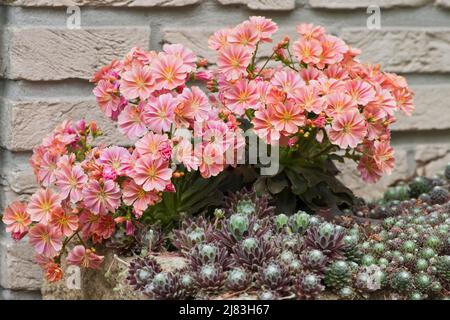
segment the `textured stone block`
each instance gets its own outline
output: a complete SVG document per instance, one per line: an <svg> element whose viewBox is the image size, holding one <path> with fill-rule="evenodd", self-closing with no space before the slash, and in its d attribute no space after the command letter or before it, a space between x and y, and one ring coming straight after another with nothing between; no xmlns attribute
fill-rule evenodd
<svg viewBox="0 0 450 320"><path fill-rule="evenodd" d="M101 6L124 7L177 7L196 4L203 0L2 0L7 4L15 6L34 7L49 7L72 6Z"/></svg>
<svg viewBox="0 0 450 320"><path fill-rule="evenodd" d="M401 7L408 7L421 6L426 4L430 2L430 0L309 0L308 2L311 7L315 8L338 9L345 9L366 8L372 5L378 6L382 8Z"/></svg>
<svg viewBox="0 0 450 320"><path fill-rule="evenodd" d="M291 10L295 9L295 0L217 0L222 4L226 5L235 4L241 4L245 5L249 8L255 10Z"/></svg>
<svg viewBox="0 0 450 320"><path fill-rule="evenodd" d="M450 99L448 99L450 90L450 84L438 84L436 85L425 85L411 86L415 93L414 102L416 109L411 117L405 116L401 112L397 113L398 122L393 125L393 130L399 131L414 130L450 129Z"/></svg>
<svg viewBox="0 0 450 320"><path fill-rule="evenodd" d="M34 261L34 250L28 243L27 237L19 242L15 242L7 237L0 237L0 286L6 289L21 290L27 290L31 291L40 289L42 282L42 273L41 269Z"/></svg>
<svg viewBox="0 0 450 320"><path fill-rule="evenodd" d="M362 60L374 63L380 63L383 69L394 72L418 72L429 73L434 72L439 73L450 72L450 56L448 53L450 50L450 28L383 28L380 30L369 30L365 28L344 28L341 35L347 42L353 46L363 50L361 57Z"/></svg>
<svg viewBox="0 0 450 320"><path fill-rule="evenodd" d="M0 129L0 145L10 150L17 151L23 151L30 150L41 143L42 139L47 135L59 124L63 121L70 119L75 120L86 119L86 121L95 120L102 131L105 134L96 141L98 143L127 145L131 142L119 133L116 127L116 123L106 118L100 110L94 99L85 98L87 99L70 99L66 100L58 99L52 99L36 101L6 101L3 107L4 111L0 120L0 124L3 124Z"/></svg>
<svg viewBox="0 0 450 320"><path fill-rule="evenodd" d="M90 79L94 72L114 59L121 58L134 46L139 46L145 49L149 49L150 35L150 27L108 27L71 30L64 28L46 28L42 27L24 28L11 27L7 31L7 36L9 47L5 76L10 79L22 79L36 81L58 80L75 78Z"/></svg>

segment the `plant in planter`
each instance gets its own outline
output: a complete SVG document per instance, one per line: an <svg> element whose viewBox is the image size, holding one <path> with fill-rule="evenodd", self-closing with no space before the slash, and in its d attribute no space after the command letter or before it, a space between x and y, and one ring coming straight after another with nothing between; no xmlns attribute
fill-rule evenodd
<svg viewBox="0 0 450 320"><path fill-rule="evenodd" d="M298 208L318 209L327 208L338 214L341 207L352 203L353 194L334 177L338 173L332 161L347 158L357 161L363 179L372 183L392 170L394 163L389 127L397 110L412 113L412 94L403 77L381 71L378 66L362 64L355 59L359 51L348 46L341 39L325 33L324 28L302 23L297 28L299 36L292 42L287 38L275 45L271 55L262 61L258 50L269 43L277 28L276 23L262 17L252 17L235 27L218 31L209 39L210 48L218 52L217 64L213 66L203 59L198 59L190 49L177 44L165 44L160 52L147 52L134 47L121 61L114 61L97 72L91 80L96 84L93 92L103 113L118 124L118 130L134 142L128 147L92 144L101 132L95 123L64 121L35 149L30 162L41 188L33 195L28 203L15 202L6 209L3 219L14 239L21 239L27 234L38 255L37 261L45 268L49 280L61 279L60 259L74 239L75 246L68 254L68 263L96 268L102 260L93 247L115 236L110 242L115 246L128 248L127 237L135 237L139 227L159 224L164 232L181 223L189 215L209 212L223 201L223 193L247 186L261 194L273 194L277 210L292 213ZM267 197L248 207L254 195L235 198L237 213L228 211L230 222L210 236L229 248L249 237L260 238L270 222L268 218L273 212ZM255 147L248 136L252 134L264 142L262 149L267 148L277 170L267 175L270 170L263 165L261 153L256 157L259 163L249 162ZM175 275L163 273L153 285L148 294L175 296L174 291L167 291L167 284L178 281ZM210 289L225 281L220 267L211 264L200 277ZM198 227L193 221L191 232L177 244L184 250L189 250L206 238L191 239ZM341 255L340 234L322 235L319 230L318 237L330 237L329 257ZM283 216L278 219L280 230L293 223L303 230L302 222ZM257 261L237 251L244 261ZM445 195L438 190L434 198L441 200ZM261 216L248 216L249 210ZM312 234L310 242L318 240Z"/></svg>

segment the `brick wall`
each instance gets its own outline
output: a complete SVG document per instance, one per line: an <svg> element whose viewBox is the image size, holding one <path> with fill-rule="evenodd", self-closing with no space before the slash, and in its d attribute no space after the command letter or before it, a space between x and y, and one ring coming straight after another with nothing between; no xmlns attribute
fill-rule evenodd
<svg viewBox="0 0 450 320"><path fill-rule="evenodd" d="M273 18L280 26L279 36L293 33L298 22L312 22L326 26L328 30L341 36L351 44L364 50L363 59L381 63L384 69L405 75L416 92L416 112L412 118L401 118L394 128L393 139L397 154L397 167L392 176L385 178L375 186L368 186L361 183L351 165L344 167L343 179L359 194L369 197L378 197L386 186L419 173L433 174L440 170L450 159L450 0L32 0L0 0L0 24L1 28L0 47L0 208L16 198L25 198L32 193L35 187L34 179L27 163L32 148L58 123L67 118L84 118L97 120L106 133L105 142L125 142L115 131L114 125L103 118L95 105L88 79L94 70L116 57L120 57L135 44L147 49L159 49L164 42L181 42L207 58L213 58L206 47L208 35L217 28L236 24L252 15L263 15ZM41 278L40 270L31 262L31 252L26 243L15 244L0 234L0 289L0 298L38 298ZM368 30L366 26L368 5L378 5L381 9L381 30ZM67 6L81 6L81 30L71 30L66 27Z"/></svg>

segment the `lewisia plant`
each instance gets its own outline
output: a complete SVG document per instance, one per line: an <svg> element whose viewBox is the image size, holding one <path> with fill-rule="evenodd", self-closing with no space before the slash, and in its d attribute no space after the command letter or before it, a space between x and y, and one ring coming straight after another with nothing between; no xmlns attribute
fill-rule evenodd
<svg viewBox="0 0 450 320"><path fill-rule="evenodd" d="M198 213L222 201L222 192L252 184L257 191L271 193L283 211L288 212L303 207L314 209L324 207L337 209L343 204L351 204L351 192L334 177L337 172L332 161L348 158L358 162L358 168L364 181L375 182L383 175L390 173L395 165L389 127L395 120L394 113L399 110L409 115L413 111L412 94L403 77L381 71L379 66L363 64L356 59L360 51L348 46L341 39L325 33L324 28L303 23L297 27L298 37L292 41L287 37L274 46L271 54L259 54L263 47L269 45L277 28L275 23L263 17L252 17L237 26L217 31L209 40L209 47L218 53L215 65L197 57L190 49L178 44L165 44L160 53L133 48L121 61L114 61L97 72L92 80L95 84L94 94L103 113L117 123L119 131L133 142L129 147L96 145L92 141L102 133L94 123L64 121L36 148L30 162L40 187L27 203L14 202L4 212L3 221L14 239L19 240L27 234L37 253L37 262L45 269L48 280L55 281L62 277L61 259L67 253L67 263L96 269L104 259L95 252L94 246L108 240L120 226L131 237L140 224L159 222L169 228L186 214ZM249 131L264 141L268 147L277 147L280 151L278 174L264 177L260 173L261 165L245 165L246 135ZM287 203L295 208L284 208Z"/></svg>

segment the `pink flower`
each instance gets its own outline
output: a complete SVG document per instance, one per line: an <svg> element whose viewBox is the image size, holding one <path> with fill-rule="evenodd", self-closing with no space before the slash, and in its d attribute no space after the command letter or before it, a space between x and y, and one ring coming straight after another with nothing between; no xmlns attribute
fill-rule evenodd
<svg viewBox="0 0 450 320"><path fill-rule="evenodd" d="M120 104L121 100L117 93L117 89L115 85L109 81L105 80L100 80L97 85L94 89L93 92L96 97L97 102L100 108L108 117L112 116L113 112L117 110Z"/></svg>
<svg viewBox="0 0 450 320"><path fill-rule="evenodd" d="M276 24L270 19L260 16L252 16L248 19L253 25L256 29L259 34L260 40L260 41L265 42L271 42L271 36L276 32L278 28Z"/></svg>
<svg viewBox="0 0 450 320"><path fill-rule="evenodd" d="M341 91L336 91L326 96L327 102L327 106L325 112L330 116L337 116L350 111L357 110L357 106L353 100L351 96Z"/></svg>
<svg viewBox="0 0 450 320"><path fill-rule="evenodd" d="M27 212L30 214L32 221L40 222L45 224L49 221L51 213L60 207L61 199L59 195L55 193L50 189L41 189L33 194L30 199L27 209Z"/></svg>
<svg viewBox="0 0 450 320"><path fill-rule="evenodd" d="M361 158L357 168L358 168L362 178L365 182L371 183L375 183L376 182L381 178L382 174L382 173L378 167L378 166L372 157L366 156L361 157Z"/></svg>
<svg viewBox="0 0 450 320"><path fill-rule="evenodd" d="M208 99L206 95L200 88L194 86L190 88L185 88L180 96L180 109L181 107L183 117L190 119L202 120L206 120L208 117L208 113L211 108Z"/></svg>
<svg viewBox="0 0 450 320"><path fill-rule="evenodd" d="M152 97L149 99L148 106L147 110L145 114L145 119L146 123L151 130L158 133L164 132L168 132L171 128L174 121L174 111L178 104L178 100L168 93L169 94L163 94L158 97Z"/></svg>
<svg viewBox="0 0 450 320"><path fill-rule="evenodd" d="M301 39L293 44L293 49L294 53L300 62L307 64L317 64L320 60L320 56L322 52L322 48L321 43L317 40L313 39L309 40L305 39Z"/></svg>
<svg viewBox="0 0 450 320"><path fill-rule="evenodd" d="M255 108L258 101L258 95L256 83L253 81L249 81L245 79L241 79L236 81L231 87L231 88L224 93L224 96L227 101L226 106L232 112L239 116L242 116L248 108Z"/></svg>
<svg viewBox="0 0 450 320"><path fill-rule="evenodd" d="M49 224L54 230L58 230L62 234L67 237L71 236L78 228L78 216L74 214L70 214L65 212L62 208L59 208L53 212L50 219Z"/></svg>
<svg viewBox="0 0 450 320"><path fill-rule="evenodd" d="M345 87L347 94L349 94L355 104L364 106L371 102L371 101L375 100L375 91L372 86L368 83L362 80L352 80L346 82Z"/></svg>
<svg viewBox="0 0 450 320"><path fill-rule="evenodd" d="M261 109L256 111L253 120L252 118L252 123L254 127L256 134L268 144L272 144L280 139L280 132L275 128L274 121L274 117L271 111L267 109Z"/></svg>
<svg viewBox="0 0 450 320"><path fill-rule="evenodd" d="M373 101L369 103L366 107L367 108L369 107L373 109L378 109L383 115L383 117L389 116L393 116L395 112L397 109L397 105L396 101L390 92L390 91L382 89L379 87L377 87L377 92L375 97Z"/></svg>
<svg viewBox="0 0 450 320"><path fill-rule="evenodd" d="M62 243L61 239L62 235L57 231L49 226L40 223L30 228L29 236L29 240L38 254L41 254L47 257L55 257L62 248Z"/></svg>
<svg viewBox="0 0 450 320"><path fill-rule="evenodd" d="M320 40L322 47L322 52L320 58L320 62L316 64L318 68L323 69L326 65L330 65L341 62L344 58L344 54L348 51L348 47L344 41L334 36L329 35L325 35L320 38Z"/></svg>
<svg viewBox="0 0 450 320"><path fill-rule="evenodd" d="M12 203L4 210L3 215L2 221L6 224L6 232L11 233L13 238L20 239L28 232L29 226L31 223L30 215L26 212L27 204L17 201Z"/></svg>
<svg viewBox="0 0 450 320"><path fill-rule="evenodd" d="M208 178L212 176L216 176L223 171L224 167L224 154L223 150L216 144L207 144L202 151L201 157L200 172L203 178Z"/></svg>
<svg viewBox="0 0 450 320"><path fill-rule="evenodd" d="M142 186L145 191L163 191L167 185L171 182L172 173L173 171L168 167L168 163L161 158L155 159L149 156L144 156L137 160L135 166L135 172L133 176L134 180L138 185Z"/></svg>
<svg viewBox="0 0 450 320"><path fill-rule="evenodd" d="M143 66L139 64L133 64L132 69L122 74L122 78L120 82L120 91L124 97L128 100L132 100L138 98L144 100L148 98L155 89L155 85L156 81L153 77L151 70L148 66Z"/></svg>
<svg viewBox="0 0 450 320"><path fill-rule="evenodd" d="M98 269L103 261L105 257L96 255L91 249L87 249L81 245L77 245L72 249L68 255L67 260L68 264L80 266L86 268Z"/></svg>
<svg viewBox="0 0 450 320"><path fill-rule="evenodd" d="M291 70L283 70L275 73L271 81L271 84L278 87L282 89L284 93L286 93L289 95L293 95L296 90L300 89L305 84L298 73Z"/></svg>
<svg viewBox="0 0 450 320"><path fill-rule="evenodd" d="M56 155L52 155L51 152L45 152L40 160L39 167L38 165L37 179L40 184L45 187L49 186L55 182L55 172L57 169L57 162L59 157Z"/></svg>
<svg viewBox="0 0 450 320"><path fill-rule="evenodd" d="M175 146L174 151L174 156L175 160L184 165L189 172L193 170L197 170L200 163L200 160L194 155L192 143L186 139L183 139Z"/></svg>
<svg viewBox="0 0 450 320"><path fill-rule="evenodd" d="M69 198L72 203L78 202L82 200L82 190L88 179L86 175L83 171L81 167L78 165L73 167L67 166L63 166L56 174L56 185L58 189L60 196L64 199Z"/></svg>
<svg viewBox="0 0 450 320"><path fill-rule="evenodd" d="M253 24L249 21L246 21L235 27L232 32L228 36L228 42L233 45L241 45L250 49L253 50L260 39L260 34Z"/></svg>
<svg viewBox="0 0 450 320"><path fill-rule="evenodd" d="M183 63L186 68L186 72L191 72L196 69L196 64L197 58L193 51L187 48L180 44L164 44L163 46L163 50L166 54L175 56L182 59Z"/></svg>
<svg viewBox="0 0 450 320"><path fill-rule="evenodd" d="M380 171L384 173L391 174L395 164L394 153L394 149L390 145L389 141L375 141L373 151L373 157Z"/></svg>
<svg viewBox="0 0 450 320"><path fill-rule="evenodd" d="M120 176L125 175L129 167L130 160L131 156L128 150L122 147L114 146L105 149L101 151L98 161L101 164L105 167L111 168L116 174Z"/></svg>
<svg viewBox="0 0 450 320"><path fill-rule="evenodd" d="M93 213L103 215L108 213L108 211L114 212L118 208L120 204L121 193L119 187L117 183L111 180L107 180L103 182L100 182L96 180L90 180L83 190L84 203L86 207L92 211Z"/></svg>
<svg viewBox="0 0 450 320"><path fill-rule="evenodd" d="M154 60L151 67L155 78L155 84L157 89L164 89L171 90L175 88L184 84L186 80L188 72L190 71L190 67L186 66L182 58L175 55L171 55L160 53L155 61Z"/></svg>
<svg viewBox="0 0 450 320"><path fill-rule="evenodd" d="M362 142L367 132L366 122L363 116L357 111L348 111L342 114L341 114L334 118L331 128L328 131L328 135L332 143L338 145L340 148L345 149L349 147L354 148Z"/></svg>
<svg viewBox="0 0 450 320"><path fill-rule="evenodd" d="M219 71L224 74L227 80L235 80L246 73L246 70L251 61L252 56L251 51L247 48L243 46L239 45L228 45L219 51L219 55L217 60L217 64Z"/></svg>
<svg viewBox="0 0 450 320"><path fill-rule="evenodd" d="M227 29L222 29L215 32L214 33L208 40L208 47L212 49L218 51L225 47L225 46L229 44L228 40L228 36L231 34L232 30L231 28L225 28Z"/></svg>
<svg viewBox="0 0 450 320"><path fill-rule="evenodd" d="M140 137L146 133L147 129L145 123L144 111L144 107L146 104L146 102L140 102L138 106L132 105L128 105L121 113L118 118L118 126L120 132L127 135L129 139L134 139Z"/></svg>
<svg viewBox="0 0 450 320"><path fill-rule="evenodd" d="M306 118L304 114L304 110L300 108L296 104L287 102L285 103L280 103L274 106L273 121L275 128L279 131L284 131L290 134L296 133L299 129L299 127L306 125Z"/></svg>
<svg viewBox="0 0 450 320"><path fill-rule="evenodd" d="M138 218L140 217L147 208L147 207L155 204L161 200L160 196L154 191L145 191L142 187L138 185L132 180L126 180L123 185L123 193L122 197L123 201L126 205L133 206L133 209Z"/></svg>
<svg viewBox="0 0 450 320"><path fill-rule="evenodd" d="M325 31L324 27L319 26L315 26L312 24L301 24L296 27L296 31L302 36L306 39L318 39L324 35Z"/></svg>
<svg viewBox="0 0 450 320"><path fill-rule="evenodd" d="M411 116L413 111L414 111L413 98L414 94L413 93L410 89L406 88L402 88L394 91L393 94L398 108L404 112L407 116Z"/></svg>
<svg viewBox="0 0 450 320"><path fill-rule="evenodd" d="M169 140L167 135L156 134L151 131L142 138L136 142L135 146L137 151L140 156L147 156L153 159L157 159L163 157L163 148L165 148L168 144L170 148ZM167 160L169 159L164 159Z"/></svg>
<svg viewBox="0 0 450 320"><path fill-rule="evenodd" d="M317 88L313 86L302 87L296 91L295 98L296 103L298 104L300 108L305 110L309 112L313 112L316 114L320 114L324 109L326 105L325 99L319 96L319 92Z"/></svg>

